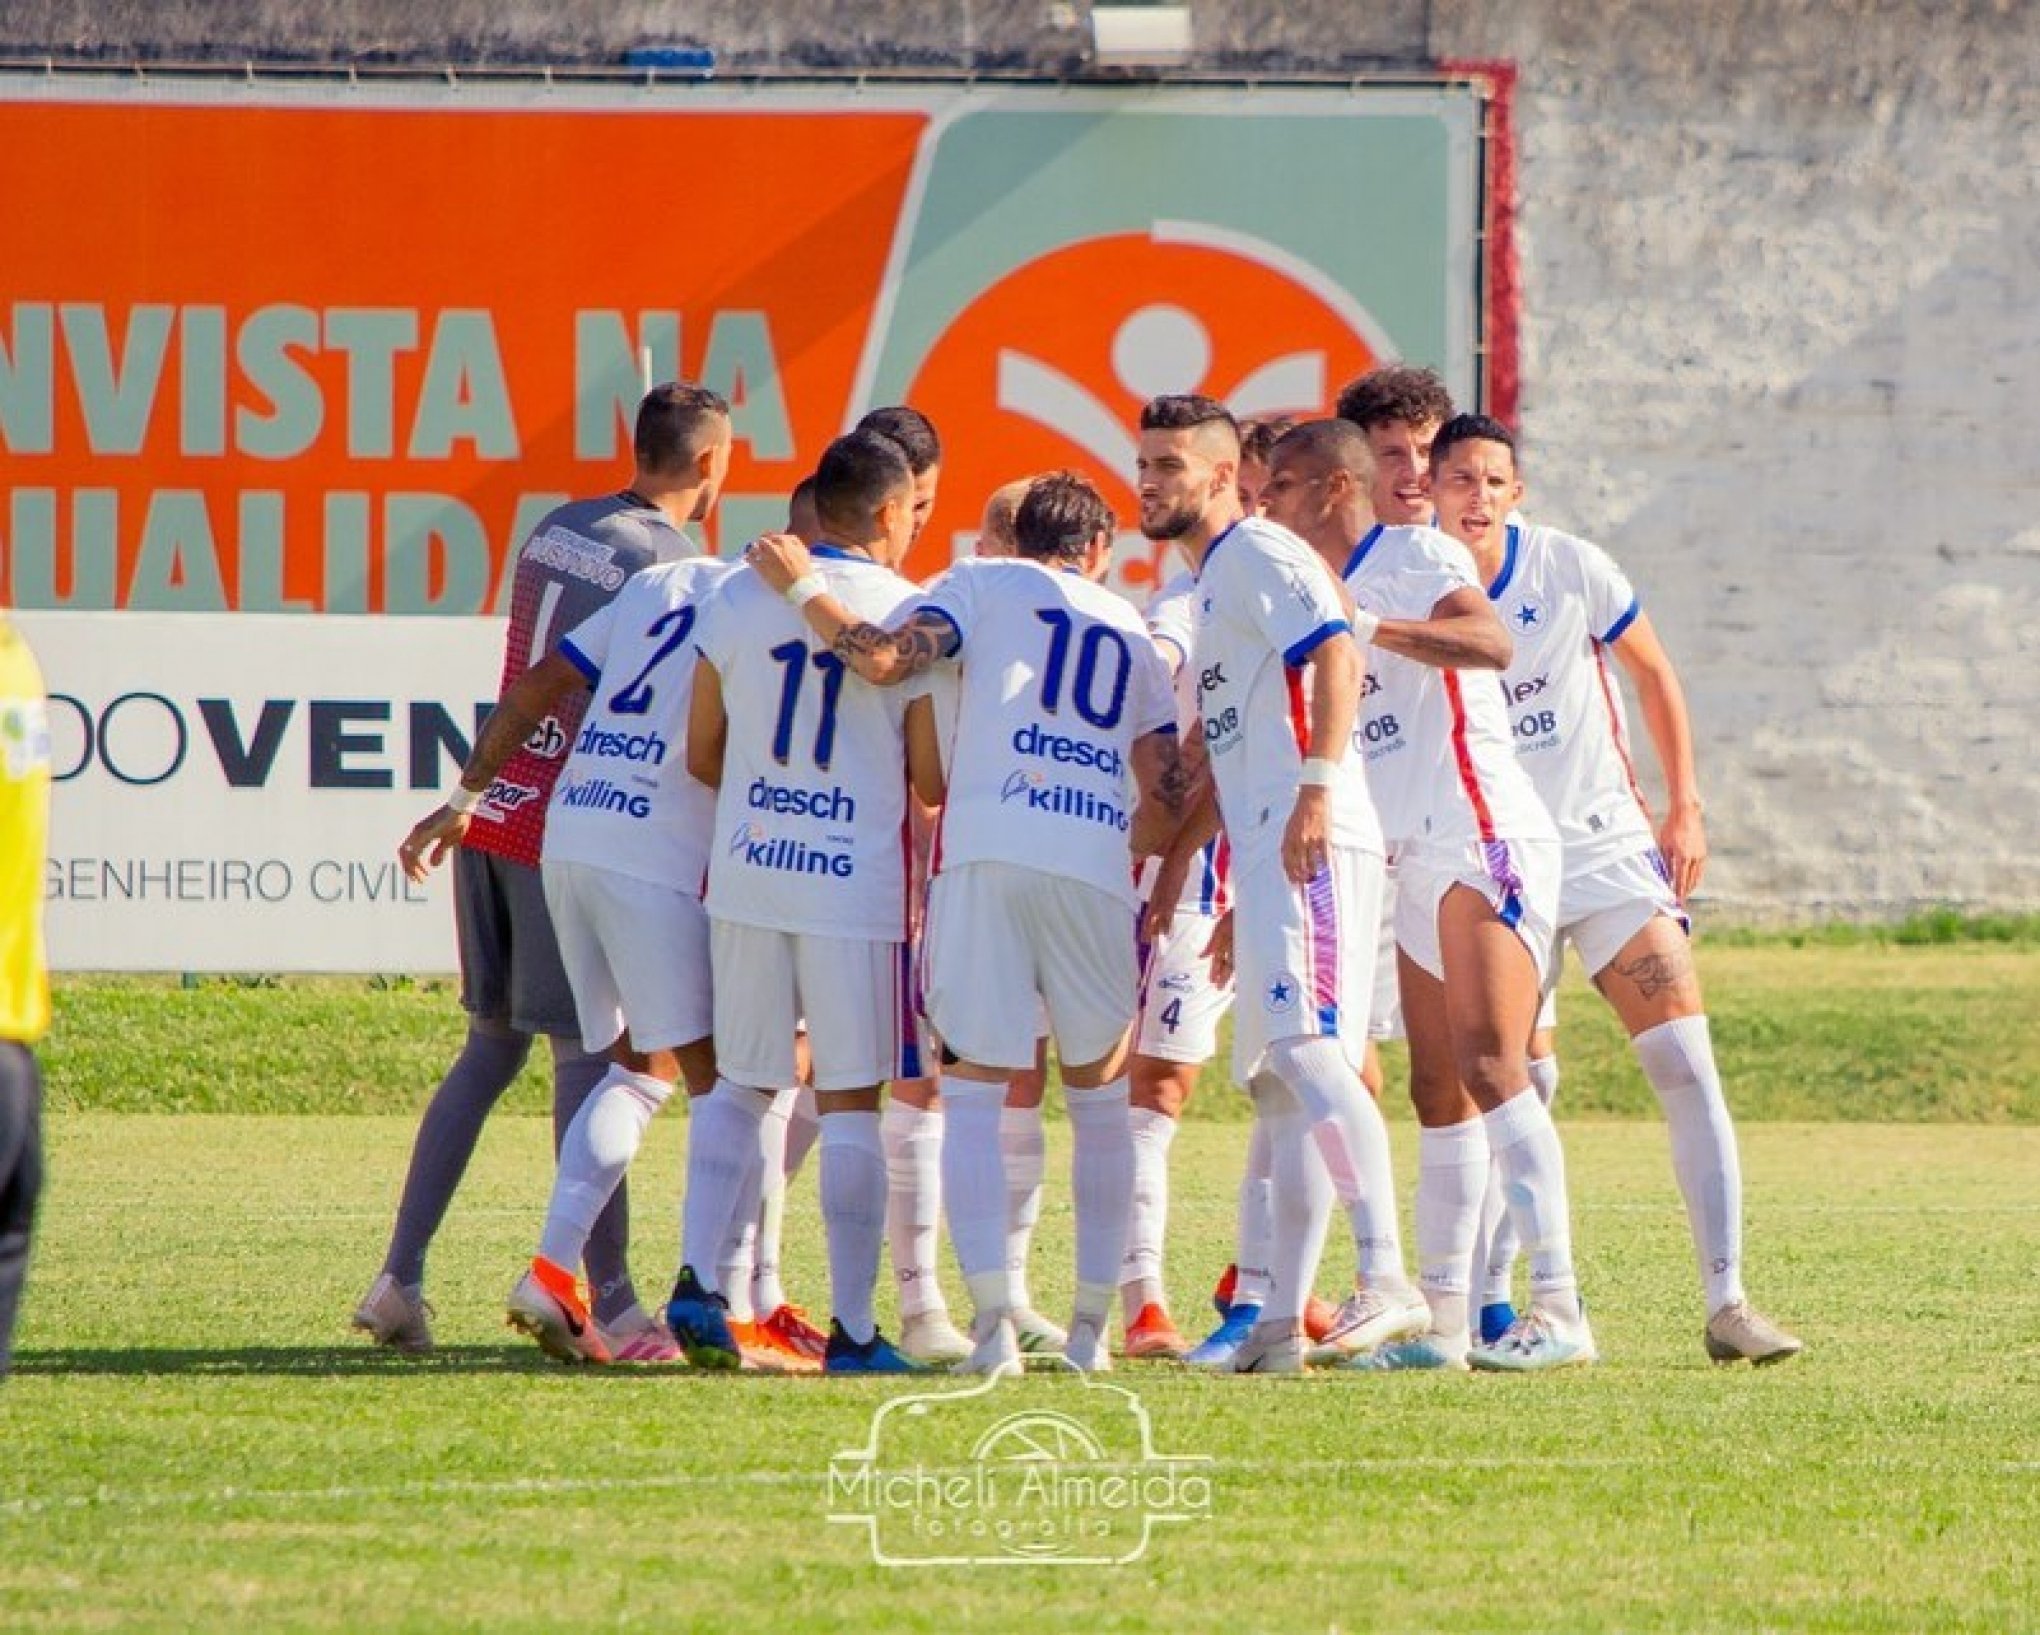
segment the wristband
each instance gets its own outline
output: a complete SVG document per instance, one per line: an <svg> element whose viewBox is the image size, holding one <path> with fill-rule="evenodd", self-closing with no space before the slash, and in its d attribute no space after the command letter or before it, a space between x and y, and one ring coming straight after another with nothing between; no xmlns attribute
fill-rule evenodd
<svg viewBox="0 0 2040 1635"><path fill-rule="evenodd" d="M487 791L474 791L461 784L448 796L445 803L449 810L459 815L471 815L483 805Z"/></svg>
<svg viewBox="0 0 2040 1635"><path fill-rule="evenodd" d="M1356 644L1364 647L1372 643L1382 622L1380 616L1356 608L1350 617L1351 633Z"/></svg>
<svg viewBox="0 0 2040 1635"><path fill-rule="evenodd" d="M1338 775L1338 763L1319 757L1310 757L1303 760L1299 780L1299 787L1311 787L1326 788L1332 785Z"/></svg>
<svg viewBox="0 0 2040 1635"><path fill-rule="evenodd" d="M808 602L827 592L826 580L818 573L810 572L791 583L783 593L785 600L797 609L803 608Z"/></svg>

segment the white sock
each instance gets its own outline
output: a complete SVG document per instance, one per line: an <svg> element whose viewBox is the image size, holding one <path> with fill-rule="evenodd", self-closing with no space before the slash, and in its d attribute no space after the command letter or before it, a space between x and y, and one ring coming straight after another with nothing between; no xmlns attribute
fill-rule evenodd
<svg viewBox="0 0 2040 1635"><path fill-rule="evenodd" d="M1500 1168L1491 1163L1473 1261L1476 1293L1479 1306L1512 1302L1513 1270L1520 1246L1510 1215ZM1560 1081L1559 1061L1555 1056L1531 1058L1528 1063L1532 1088L1547 1109L1552 1106Z"/></svg>
<svg viewBox="0 0 2040 1635"><path fill-rule="evenodd" d="M735 1322L752 1322L757 1317L753 1304L753 1281L760 1220L760 1194L766 1164L776 1156L768 1149L766 1133L775 1123L769 1106L759 1124L757 1160L746 1167L717 1264L717 1285L727 1301L729 1318Z"/></svg>
<svg viewBox="0 0 2040 1635"><path fill-rule="evenodd" d="M786 1143L784 1173L789 1185L817 1143L820 1129L820 1114L813 1086L804 1084L799 1086L789 1111L789 1125Z"/></svg>
<svg viewBox="0 0 2040 1635"><path fill-rule="evenodd" d="M1272 1160L1267 1123L1257 1115L1251 1128L1243 1177L1239 1188L1237 1211L1234 1305L1264 1306L1269 1296L1273 1229Z"/></svg>
<svg viewBox="0 0 2040 1635"><path fill-rule="evenodd" d="M1269 1048L1269 1064L1302 1101L1331 1182L1351 1224L1359 1279L1371 1286L1407 1286L1399 1230L1388 1135L1381 1112L1333 1037L1284 1038Z"/></svg>
<svg viewBox="0 0 2040 1635"><path fill-rule="evenodd" d="M686 1185L682 1208L682 1265L692 1269L706 1291L716 1292L722 1250L733 1219L747 1189L750 1170L761 1162L759 1125L771 1098L769 1092L741 1086L719 1077L711 1093L691 1100Z"/></svg>
<svg viewBox="0 0 2040 1635"><path fill-rule="evenodd" d="M941 1162L945 1116L940 1108L926 1109L898 1100L887 1100L881 1121L888 1185L886 1228L902 1318L946 1309L937 1277L938 1228L941 1216Z"/></svg>
<svg viewBox="0 0 2040 1635"><path fill-rule="evenodd" d="M1478 1117L1453 1126L1421 1129L1419 1136L1419 1168L1414 1215L1419 1264L1419 1286L1432 1309L1432 1332L1463 1346L1468 1334L1468 1295L1473 1247L1491 1171L1486 1128Z"/></svg>
<svg viewBox="0 0 2040 1635"><path fill-rule="evenodd" d="M628 1170L655 1113L673 1093L672 1084L613 1065L592 1090L562 1136L555 1180L539 1244L539 1255L572 1274L579 1266L593 1225Z"/></svg>
<svg viewBox="0 0 2040 1635"><path fill-rule="evenodd" d="M1013 1304L1007 1269L1009 1179L1003 1136L1006 1109L1003 1113L1004 1085L947 1077L942 1081L947 1125L941 1151L942 1178L951 1238L977 1313L1003 1312Z"/></svg>
<svg viewBox="0 0 2040 1635"><path fill-rule="evenodd" d="M1502 1173L1512 1220L1528 1254L1531 1305L1567 1321L1577 1321L1580 1314L1571 1248L1569 1210L1563 1149L1547 1109L1527 1084L1484 1117L1489 1144Z"/></svg>
<svg viewBox="0 0 2040 1635"><path fill-rule="evenodd" d="M1004 1163L1004 1194L1005 1270L1010 1304L1017 1309L1033 1306L1027 1278L1032 1237L1039 1216L1045 1172L1045 1137L1041 1105L1029 1107L1001 1107L997 1141ZM957 1196L956 1183L945 1163L945 1186L952 1201ZM952 1203L951 1226L953 1237L956 1230Z"/></svg>
<svg viewBox="0 0 2040 1635"><path fill-rule="evenodd" d="M820 1191L827 1241L833 1315L853 1342L864 1345L876 1331L873 1304L886 1219L886 1169L878 1111L826 1113L821 1119L819 1170Z"/></svg>
<svg viewBox="0 0 2040 1635"><path fill-rule="evenodd" d="M768 1317L787 1301L781 1275L782 1240L788 1181L786 1157L789 1129L800 1094L790 1088L777 1091L760 1124L761 1165L755 1243L749 1276L749 1303L756 1318ZM737 1317L737 1296L733 1284L725 1282L724 1291L731 1302L732 1315ZM813 1092L804 1091L811 1102Z"/></svg>
<svg viewBox="0 0 2040 1635"><path fill-rule="evenodd" d="M1313 1141L1309 1116L1292 1090L1273 1075L1261 1075L1253 1083L1257 1120L1265 1129L1271 1168L1268 1290L1262 1304L1261 1322L1288 1327L1299 1324L1315 1278L1335 1194L1319 1148Z"/></svg>
<svg viewBox="0 0 2040 1635"><path fill-rule="evenodd" d="M1072 1139L1071 1174L1075 1208L1076 1318L1102 1324L1108 1314L1127 1235L1134 1170L1133 1138L1129 1121L1128 1082L1124 1075L1104 1086L1090 1089L1065 1088Z"/></svg>
<svg viewBox="0 0 2040 1635"><path fill-rule="evenodd" d="M1667 1118L1674 1172L1685 1203L1709 1314L1745 1297L1742 1282L1742 1188L1737 1141L1716 1068L1706 1016L1678 1018L1642 1032L1632 1042L1643 1070L1655 1091Z"/></svg>
<svg viewBox="0 0 2040 1635"><path fill-rule="evenodd" d="M1128 1232L1119 1275L1126 1320L1132 1322L1146 1304L1166 1304L1163 1274L1163 1248L1169 1201L1168 1154L1177 1130L1177 1119L1155 1109L1130 1106L1128 1115L1133 1151L1133 1178L1128 1214Z"/></svg>

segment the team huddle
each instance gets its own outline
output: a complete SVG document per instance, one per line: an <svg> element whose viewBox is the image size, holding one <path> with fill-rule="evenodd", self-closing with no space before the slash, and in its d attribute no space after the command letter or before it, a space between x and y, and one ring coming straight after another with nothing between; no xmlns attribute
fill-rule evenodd
<svg viewBox="0 0 2040 1635"><path fill-rule="evenodd" d="M1334 418L1241 425L1212 398L1159 396L1140 415L1139 529L1181 563L1143 613L1103 585L1117 525L1100 492L1073 472L1017 480L990 497L977 554L918 586L898 571L933 506L941 443L916 410L879 409L830 446L792 498L789 525L728 562L699 556L680 528L713 508L731 457L728 406L699 387L657 387L639 410L631 488L548 516L518 556L502 694L450 797L400 848L414 880L451 854L469 1038L422 1122L388 1258L353 1320L382 1344L429 1349L423 1259L487 1113L542 1033L553 1047L558 1168L535 1258L508 1298L509 1320L561 1360L881 1374L938 1366L1002 1376L1049 1356L1086 1372L1110 1367L1116 1301L1126 1355L1249 1374L1320 1368L1536 1371L1596 1360L1574 1269L1551 996L1568 942L1616 1013L1664 1110L1703 1287L1709 1356L1769 1364L1801 1349L1744 1295L1739 1161L1681 911L1706 859L1689 726L1677 676L1623 572L1593 544L1522 519L1514 437L1492 418L1457 414L1435 375L1391 366L1350 384ZM1170 1139L1230 1011L1234 1078L1251 1098L1234 1259L1216 1290L1219 1325L1195 1345L1176 1328L1162 1287ZM679 1273L663 1311L646 1310L629 1276L626 1173L655 1113L683 1084L691 1100ZM1027 1265L1044 1182L1043 1078L1052 1039L1071 1126L1076 1293L1065 1325L1034 1308ZM832 1317L824 1333L789 1300L778 1273L787 1184L816 1148ZM1404 1249L1374 1038L1406 1035L1419 1134L1413 1256ZM1611 656L1629 673L1668 791L1656 824L1636 784ZM1351 1227L1353 1280L1337 1303L1312 1293L1333 1214ZM936 1274L944 1218L972 1309L960 1330ZM889 1248L902 1323L896 1343L877 1328L874 1293Z"/></svg>

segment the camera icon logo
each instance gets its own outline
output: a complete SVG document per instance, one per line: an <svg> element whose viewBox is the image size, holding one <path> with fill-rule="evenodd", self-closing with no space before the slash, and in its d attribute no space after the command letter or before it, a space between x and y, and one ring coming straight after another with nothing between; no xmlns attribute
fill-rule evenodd
<svg viewBox="0 0 2040 1635"><path fill-rule="evenodd" d="M881 1565L1122 1565L1142 1558L1158 1525L1209 1521L1213 1507L1212 1461L1207 1456L1162 1454L1155 1449L1150 1415L1131 1389L1075 1374L1082 1387L1069 1401L1014 1406L1016 1394L988 1378L966 1389L895 1397L875 1410L864 1445L835 1454L827 1477L828 1522L866 1528L874 1561Z"/></svg>

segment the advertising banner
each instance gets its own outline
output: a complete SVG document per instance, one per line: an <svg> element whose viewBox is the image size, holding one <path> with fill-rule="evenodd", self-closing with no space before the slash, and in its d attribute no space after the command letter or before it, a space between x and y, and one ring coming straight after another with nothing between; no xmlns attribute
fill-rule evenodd
<svg viewBox="0 0 2040 1635"><path fill-rule="evenodd" d="M171 684L123 668L138 652L182 655L190 762L218 778L275 701L290 698L299 772L318 754L317 700L388 704L382 742L398 792L307 780L289 794L227 782L204 804L195 770L129 785L98 756L140 728L147 706L128 702L57 794L57 832L72 857L140 857L169 834L200 834L244 861L296 826L291 904L202 917L158 896L52 894L51 925L60 964L362 968L419 961L393 924L446 917L411 905L325 911L295 863L388 856L390 808L415 816L406 710L428 702L457 723L494 687L510 560L537 517L566 498L612 491L629 477L629 420L647 379L694 378L731 398L736 440L729 485L703 545L728 550L785 518L785 497L829 440L875 403L909 401L933 416L947 444L940 498L909 571L930 574L971 549L985 495L1013 476L1070 466L1099 481L1123 523L1113 583L1138 598L1170 570L1132 529L1134 419L1159 391L1205 391L1246 413L1321 412L1350 377L1395 357L1435 366L1465 401L1481 392L1481 102L1466 81L1373 88L609 87L94 82L0 77L0 188L10 223L0 269L0 597L16 609L70 616L45 667L82 709ZM237 700L230 722L197 708L203 698Z"/></svg>

